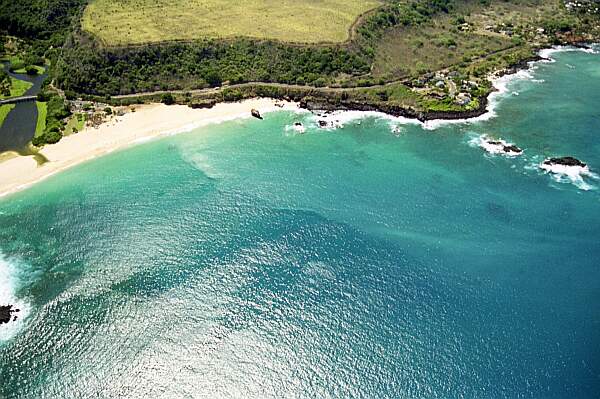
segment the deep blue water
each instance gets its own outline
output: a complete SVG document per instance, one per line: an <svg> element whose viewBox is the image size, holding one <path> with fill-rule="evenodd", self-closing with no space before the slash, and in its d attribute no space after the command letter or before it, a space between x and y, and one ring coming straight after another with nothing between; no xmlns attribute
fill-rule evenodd
<svg viewBox="0 0 600 399"><path fill-rule="evenodd" d="M267 114L265 121L250 119L228 122L148 143L86 163L0 201L0 299L17 303L26 315L16 323L0 327L0 397L13 398L216 398L595 398L600 393L600 181L592 174L600 169L600 55L578 51L554 53L555 63L539 63L528 78L511 81L490 120L426 129L417 124L373 117L345 121L343 128L327 131L317 129L313 115L282 112ZM592 175L574 179L553 177L536 167L545 157L572 155L589 164ZM484 134L524 147L524 155L514 158L489 154L474 143ZM290 127L301 120L308 130L300 135Z"/></svg>

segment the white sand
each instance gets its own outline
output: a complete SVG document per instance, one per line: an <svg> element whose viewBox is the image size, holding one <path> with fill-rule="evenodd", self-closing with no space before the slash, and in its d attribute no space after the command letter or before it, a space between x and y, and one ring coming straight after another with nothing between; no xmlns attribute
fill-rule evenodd
<svg viewBox="0 0 600 399"><path fill-rule="evenodd" d="M88 127L81 132L64 138L57 144L45 146L39 153L50 160L39 167L32 156L20 156L8 159L0 163L0 197L25 188L50 176L80 163L128 146L161 136L192 130L196 127L242 117L250 117L250 111L254 108L264 113L282 109L296 109L297 105L293 103L285 103L283 108L275 107L276 101L271 99L254 99L236 103L221 103L210 109L194 109L181 105L166 106L162 104L142 105L135 106L136 110L109 121L96 128Z"/></svg>

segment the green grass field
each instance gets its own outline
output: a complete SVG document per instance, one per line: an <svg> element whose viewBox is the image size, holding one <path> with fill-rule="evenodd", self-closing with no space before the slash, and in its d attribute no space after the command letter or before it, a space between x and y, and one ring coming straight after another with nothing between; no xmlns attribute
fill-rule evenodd
<svg viewBox="0 0 600 399"><path fill-rule="evenodd" d="M21 96L33 85L32 83L11 77L11 81L10 96L5 96L0 93L0 99L4 99L9 98Z"/></svg>
<svg viewBox="0 0 600 399"><path fill-rule="evenodd" d="M245 1L211 0L92 0L85 11L82 20L83 29L96 35L107 45L137 44L173 40L186 40L202 38L223 38L248 37L298 43L342 42L348 39L351 26L361 14L380 5L380 0L249 0Z"/></svg>
<svg viewBox="0 0 600 399"><path fill-rule="evenodd" d="M15 104L6 104L8 105L4 105L0 106L0 125L1 127L3 123L8 114L15 106Z"/></svg>
<svg viewBox="0 0 600 399"><path fill-rule="evenodd" d="M44 132L46 125L47 108L47 104L46 102L42 102L36 101L36 105L38 114L37 122L36 124L35 137L41 136L40 135Z"/></svg>

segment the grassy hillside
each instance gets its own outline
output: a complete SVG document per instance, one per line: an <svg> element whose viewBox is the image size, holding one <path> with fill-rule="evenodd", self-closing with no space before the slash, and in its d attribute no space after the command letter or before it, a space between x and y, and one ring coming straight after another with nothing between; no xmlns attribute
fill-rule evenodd
<svg viewBox="0 0 600 399"><path fill-rule="evenodd" d="M92 0L83 15L82 28L95 35L108 45L139 44L175 40L188 40L202 38L225 38L246 37L300 43L343 42L349 38L349 30L355 20L363 13L381 4L380 0L258 0L236 1L210 0Z"/></svg>
<svg viewBox="0 0 600 399"><path fill-rule="evenodd" d="M560 0L511 0L487 2L476 0L464 0L455 3L453 10L448 13L441 13L423 24L406 26L399 25L387 30L378 44L372 73L377 77L394 78L413 76L437 70L462 63L469 63L476 59L520 45L526 37L535 39L535 30L542 27L542 23L565 12L560 9Z"/></svg>

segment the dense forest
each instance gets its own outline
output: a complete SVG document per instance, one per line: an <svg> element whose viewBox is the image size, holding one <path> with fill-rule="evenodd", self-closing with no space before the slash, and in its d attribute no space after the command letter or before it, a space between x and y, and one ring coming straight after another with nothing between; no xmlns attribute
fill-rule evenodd
<svg viewBox="0 0 600 399"><path fill-rule="evenodd" d="M88 0L0 0L0 27L9 34L28 39L44 41L47 46L61 46L64 42L66 36L71 30L74 17L78 15Z"/></svg>
<svg viewBox="0 0 600 399"><path fill-rule="evenodd" d="M253 81L305 84L322 86L330 82L332 77L340 74L359 75L368 73L370 68L369 59L340 47L311 47L289 46L275 42L242 40L231 42L207 41L141 46L127 48L103 49L79 40L65 47L62 58L56 67L56 81L62 87L77 92L95 94L123 94L155 90L186 89L220 86L222 82L237 83Z"/></svg>

